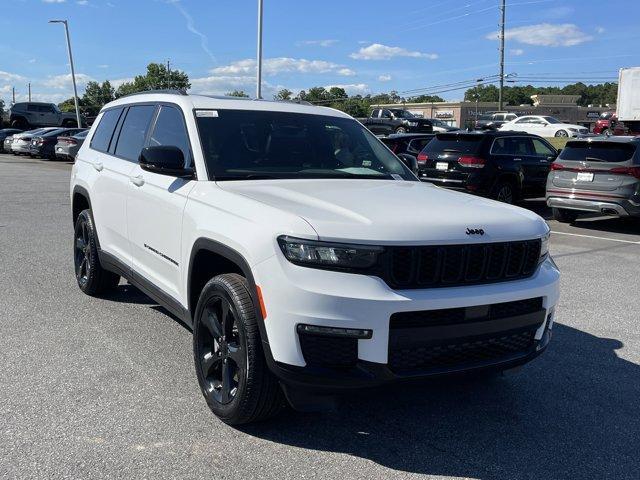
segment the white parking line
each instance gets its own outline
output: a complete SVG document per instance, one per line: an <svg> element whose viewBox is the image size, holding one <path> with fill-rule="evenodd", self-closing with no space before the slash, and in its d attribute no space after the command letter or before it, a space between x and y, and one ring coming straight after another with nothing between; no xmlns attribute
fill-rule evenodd
<svg viewBox="0 0 640 480"><path fill-rule="evenodd" d="M618 242L631 244L635 244L640 245L640 241L635 241L619 239L603 237L588 235L563 232L552 231L551 233L554 234L574 236L579 237L588 238Z"/></svg>

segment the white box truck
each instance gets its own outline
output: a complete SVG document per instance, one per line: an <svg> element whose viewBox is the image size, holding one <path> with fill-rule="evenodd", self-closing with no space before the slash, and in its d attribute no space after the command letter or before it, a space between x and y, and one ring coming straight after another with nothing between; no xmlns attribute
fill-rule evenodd
<svg viewBox="0 0 640 480"><path fill-rule="evenodd" d="M619 122L623 122L625 129L630 134L640 135L640 67L620 68L619 77L617 103L617 116Z"/></svg>

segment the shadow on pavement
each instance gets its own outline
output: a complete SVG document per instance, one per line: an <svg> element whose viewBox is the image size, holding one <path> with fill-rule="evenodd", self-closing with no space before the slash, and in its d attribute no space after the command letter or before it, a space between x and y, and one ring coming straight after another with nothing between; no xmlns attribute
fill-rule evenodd
<svg viewBox="0 0 640 480"><path fill-rule="evenodd" d="M315 415L291 412L269 422L243 428L246 433L275 442L311 450L337 452L364 458L395 470L423 474L486 479L545 478L637 478L640 462L640 418L637 401L640 396L640 366L619 357L615 352L624 346L617 340L597 337L564 325L555 325L553 340L547 352L517 374L492 380L454 380L431 382L420 387L390 386L385 389L369 391L348 398L338 413Z"/></svg>

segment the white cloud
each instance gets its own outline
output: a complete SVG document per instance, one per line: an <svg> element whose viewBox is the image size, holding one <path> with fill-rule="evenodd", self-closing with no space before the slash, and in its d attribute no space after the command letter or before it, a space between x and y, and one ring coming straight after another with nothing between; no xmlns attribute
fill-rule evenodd
<svg viewBox="0 0 640 480"><path fill-rule="evenodd" d="M305 45L308 46L312 46L329 47L334 45L339 42L337 41L339 40L331 39L327 39L323 40L309 40L297 42L297 45L301 46Z"/></svg>
<svg viewBox="0 0 640 480"><path fill-rule="evenodd" d="M20 75L0 70L0 81L8 81L6 82L15 81L20 81L26 79Z"/></svg>
<svg viewBox="0 0 640 480"><path fill-rule="evenodd" d="M121 78L112 80L109 80L112 87L116 88L116 89L120 86L125 83L129 83L134 81L134 77L129 77L125 78Z"/></svg>
<svg viewBox="0 0 640 480"><path fill-rule="evenodd" d="M358 52L353 53L349 56L354 59L365 60L388 60L395 57L403 57L424 58L434 60L438 58L438 55L433 53L425 53L416 51L412 51L399 47L393 47L375 43L365 47L360 48Z"/></svg>
<svg viewBox="0 0 640 480"><path fill-rule="evenodd" d="M37 60L34 58L33 58L28 61L28 62L32 64L35 63L36 63Z"/></svg>
<svg viewBox="0 0 640 480"><path fill-rule="evenodd" d="M340 84L328 85L324 88L328 90L334 87L345 89L346 93L350 95L365 94L370 92L369 85L362 83L357 84Z"/></svg>
<svg viewBox="0 0 640 480"><path fill-rule="evenodd" d="M41 0L45 3L64 3L67 1L65 0Z"/></svg>
<svg viewBox="0 0 640 480"><path fill-rule="evenodd" d="M77 0L77 2L76 2L78 5L85 6L89 4L88 0Z"/></svg>
<svg viewBox="0 0 640 480"><path fill-rule="evenodd" d="M517 48L519 49L513 49L509 50L510 54L514 56L520 56L524 54L524 51L525 50Z"/></svg>
<svg viewBox="0 0 640 480"><path fill-rule="evenodd" d="M607 30L603 27L599 26L597 27L596 27L595 31L597 32L595 33L601 34L605 32Z"/></svg>
<svg viewBox="0 0 640 480"><path fill-rule="evenodd" d="M208 77L194 78L190 80L191 84L190 92L195 94L214 95L223 95L234 90L242 90L253 97L256 84L256 78L252 75L213 75ZM262 88L262 92L263 98L270 98L280 89L285 87L280 86L276 87L268 82L263 81Z"/></svg>
<svg viewBox="0 0 640 480"><path fill-rule="evenodd" d="M505 39L514 41L525 44L539 46L556 47L561 46L566 47L578 45L584 43L593 39L593 37L580 30L575 24L555 24L543 23L534 25L513 28L505 30ZM498 32L488 34L486 38L492 40L499 40Z"/></svg>
<svg viewBox="0 0 640 480"><path fill-rule="evenodd" d="M299 59L287 57L278 57L274 58L268 58L263 60L263 73L268 76L291 72L304 73L313 73L317 74L326 73L335 73L342 76L351 76L356 75L354 71L336 63L320 60L315 60ZM214 68L210 71L215 75L228 76L247 75L254 74L256 69L256 60L252 59L243 59L224 66Z"/></svg>
<svg viewBox="0 0 640 480"><path fill-rule="evenodd" d="M67 74L54 76L48 78L42 82L43 85L50 88L61 89L72 89L72 84L71 73ZM95 80L88 75L80 73L75 75L78 88L84 88L87 82Z"/></svg>
<svg viewBox="0 0 640 480"><path fill-rule="evenodd" d="M392 80L392 76L387 74L383 74L385 75L381 75L378 77L378 81L383 82L387 82L391 80Z"/></svg>
<svg viewBox="0 0 640 480"><path fill-rule="evenodd" d="M96 66L99 68L104 69L109 68L109 65L107 64L101 64Z"/></svg>

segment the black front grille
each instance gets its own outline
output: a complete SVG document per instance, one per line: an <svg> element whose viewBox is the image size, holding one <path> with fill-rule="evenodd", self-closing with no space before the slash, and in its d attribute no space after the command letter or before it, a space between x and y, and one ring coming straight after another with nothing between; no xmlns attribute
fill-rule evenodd
<svg viewBox="0 0 640 480"><path fill-rule="evenodd" d="M395 289L405 289L447 287L474 284L481 284L526 278L534 273L539 261L541 244L540 239L527 241L465 245L402 247L388 247L381 256L377 274L381 276L389 286Z"/></svg>
<svg viewBox="0 0 640 480"><path fill-rule="evenodd" d="M437 345L408 348L398 348L391 351L389 357L389 366L392 371L399 374L415 371L433 371L470 368L487 363L497 362L518 354L526 352L533 346L535 330L531 329L526 331L481 339L456 342Z"/></svg>

